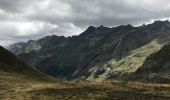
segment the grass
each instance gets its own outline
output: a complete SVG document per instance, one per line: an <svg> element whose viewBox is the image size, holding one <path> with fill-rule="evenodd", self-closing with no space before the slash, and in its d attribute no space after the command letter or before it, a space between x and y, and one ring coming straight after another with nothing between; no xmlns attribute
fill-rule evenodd
<svg viewBox="0 0 170 100"><path fill-rule="evenodd" d="M14 77L6 75L5 76L1 75L0 78L0 100L170 100L170 85L162 84L146 84L131 82L127 83L116 81L95 82L91 83L87 82L62 82L58 83L52 82L46 82L29 79L27 79L23 76Z"/></svg>

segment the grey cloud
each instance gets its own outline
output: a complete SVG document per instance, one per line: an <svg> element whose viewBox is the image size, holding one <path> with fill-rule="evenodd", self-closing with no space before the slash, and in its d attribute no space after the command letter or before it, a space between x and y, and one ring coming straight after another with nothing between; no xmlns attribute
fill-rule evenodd
<svg viewBox="0 0 170 100"><path fill-rule="evenodd" d="M72 4L72 8L74 12L74 17L79 16L76 18L71 19L76 23L74 24L82 25L82 23L84 23L88 22L90 24L94 25L103 24L107 26L113 26L123 24L138 24L142 22L149 21L152 19L162 18L167 17L169 17L170 15L168 12L170 9L167 5L170 1L166 0L163 3L162 0L119 0L95 0L87 2L84 0L84 2L76 2L76 0L70 0L73 1L68 3ZM64 0L67 2L68 2L68 0Z"/></svg>
<svg viewBox="0 0 170 100"><path fill-rule="evenodd" d="M28 5L28 0L0 0L0 9L3 9L4 11L11 12L13 13L23 11L21 10L25 8L22 8L26 5Z"/></svg>
<svg viewBox="0 0 170 100"><path fill-rule="evenodd" d="M0 40L1 38L0 44L10 43L21 41L25 41L29 39L37 39L47 35L55 34L58 35L63 35L68 36L77 34L82 32L86 28L91 25L96 26L102 25L110 27L125 24L130 24L137 25L149 22L155 19L163 19L170 18L170 1L168 0L0 0Z"/></svg>

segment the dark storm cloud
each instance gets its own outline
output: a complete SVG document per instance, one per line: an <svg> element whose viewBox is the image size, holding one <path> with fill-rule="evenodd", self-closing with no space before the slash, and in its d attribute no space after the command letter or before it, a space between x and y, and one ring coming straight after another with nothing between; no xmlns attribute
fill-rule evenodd
<svg viewBox="0 0 170 100"><path fill-rule="evenodd" d="M40 38L44 36L53 34L60 35L66 35L64 36L74 35L82 32L86 28L91 25L98 26L103 25L111 27L124 24L128 24L139 25L144 23L148 23L156 19L170 19L170 0L0 0L0 40L1 38L0 44L2 45L20 41L24 41L30 39L35 39Z"/></svg>

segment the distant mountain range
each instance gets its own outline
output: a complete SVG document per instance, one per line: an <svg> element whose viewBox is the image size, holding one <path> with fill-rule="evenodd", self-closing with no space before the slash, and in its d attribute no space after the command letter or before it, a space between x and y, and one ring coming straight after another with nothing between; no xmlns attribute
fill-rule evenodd
<svg viewBox="0 0 170 100"><path fill-rule="evenodd" d="M98 81L110 79L114 79L125 80L129 79L129 78L142 81L148 81L147 78L154 80L150 82L160 82L169 80L170 68L168 61L169 58L167 49L168 50L169 46L163 46L169 42L170 32L170 21L155 21L154 23L146 25L135 27L131 25L123 25L116 27L109 28L103 26L97 27L91 26L87 28L84 32L77 36L68 37L58 36L48 36L38 40L31 40L26 43L18 43L11 45L8 49L41 71L47 74L52 76L57 77L64 79L74 79L81 80Z"/></svg>

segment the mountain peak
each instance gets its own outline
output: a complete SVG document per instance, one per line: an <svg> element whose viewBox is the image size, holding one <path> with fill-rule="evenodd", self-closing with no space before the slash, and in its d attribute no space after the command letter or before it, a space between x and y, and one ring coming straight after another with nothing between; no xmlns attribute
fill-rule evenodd
<svg viewBox="0 0 170 100"><path fill-rule="evenodd" d="M92 31L96 29L97 28L93 26L89 26L86 31Z"/></svg>
<svg viewBox="0 0 170 100"><path fill-rule="evenodd" d="M94 32L96 28L97 27L91 26L89 26L82 34L82 35L86 34L90 34Z"/></svg>
<svg viewBox="0 0 170 100"><path fill-rule="evenodd" d="M101 25L98 27L96 28L99 29L100 31L100 29L104 30L107 29L111 29L102 25Z"/></svg>
<svg viewBox="0 0 170 100"><path fill-rule="evenodd" d="M154 21L153 25L162 25L169 24L170 23L169 20L162 21L160 20L156 20L158 21Z"/></svg>
<svg viewBox="0 0 170 100"><path fill-rule="evenodd" d="M28 43L32 43L36 41L34 40L29 40Z"/></svg>
<svg viewBox="0 0 170 100"><path fill-rule="evenodd" d="M135 27L133 25L129 24L127 24L126 27Z"/></svg>

